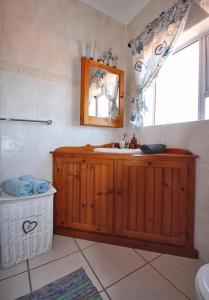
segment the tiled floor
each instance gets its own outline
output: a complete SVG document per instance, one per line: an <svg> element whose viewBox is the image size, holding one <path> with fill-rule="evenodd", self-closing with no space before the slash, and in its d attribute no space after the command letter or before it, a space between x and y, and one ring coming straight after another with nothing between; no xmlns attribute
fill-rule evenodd
<svg viewBox="0 0 209 300"><path fill-rule="evenodd" d="M188 299L195 300L194 278L197 271L203 263L199 260L185 258L169 255L164 255L156 253L99 243L59 236L54 236L53 247L51 251L4 271L0 271L0 300L9 300L14 299L28 293L56 280L61 277L71 273L81 267L83 267L104 300L110 299L115 300L184 300Z"/></svg>

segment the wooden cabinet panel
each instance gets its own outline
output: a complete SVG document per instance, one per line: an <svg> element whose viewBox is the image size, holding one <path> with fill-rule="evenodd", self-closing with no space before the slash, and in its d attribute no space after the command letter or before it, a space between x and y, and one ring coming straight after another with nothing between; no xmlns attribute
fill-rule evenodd
<svg viewBox="0 0 209 300"><path fill-rule="evenodd" d="M194 229L195 160L196 156L185 150L179 149L167 149L167 153L155 155L129 155L105 153L97 153L93 151L94 146L89 145L82 147L63 147L53 151L53 182L57 190L55 197L55 233L103 242L107 242L126 246L159 252L192 257L197 257L197 252L193 247Z"/></svg>
<svg viewBox="0 0 209 300"><path fill-rule="evenodd" d="M135 162L134 164L128 160L119 160L117 168L117 195L116 204L117 208L116 217L116 232L117 234L133 238L140 238L146 240L159 241L173 244L184 245L186 240L186 224L187 216L186 212L187 200L187 180L188 168L187 164L181 163L177 164L169 162L160 162L151 164L144 162Z"/></svg>
<svg viewBox="0 0 209 300"><path fill-rule="evenodd" d="M99 232L112 232L113 216L113 162L110 160L96 159L89 159L85 160L77 158L66 159L68 160L63 159L59 162L60 166L55 172L60 172L59 177L63 179L59 182L57 182L58 193L55 197L56 213L56 224L59 226L77 229L94 231Z"/></svg>

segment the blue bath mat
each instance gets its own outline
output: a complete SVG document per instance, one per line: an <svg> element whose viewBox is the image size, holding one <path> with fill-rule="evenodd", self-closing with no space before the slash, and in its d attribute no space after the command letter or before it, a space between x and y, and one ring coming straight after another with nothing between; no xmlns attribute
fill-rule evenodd
<svg viewBox="0 0 209 300"><path fill-rule="evenodd" d="M81 268L76 271L66 276L59 279L54 282L27 295L21 297L15 300L102 300L102 299L96 288L95 288L93 284L86 274L83 268Z"/></svg>

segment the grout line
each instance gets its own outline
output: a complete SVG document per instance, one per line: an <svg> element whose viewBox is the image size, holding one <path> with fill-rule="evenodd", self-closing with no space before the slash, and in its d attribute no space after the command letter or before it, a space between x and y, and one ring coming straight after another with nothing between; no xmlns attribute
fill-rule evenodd
<svg viewBox="0 0 209 300"><path fill-rule="evenodd" d="M137 255L141 258L147 263L148 263L150 262L141 255L137 252L135 248L132 248Z"/></svg>
<svg viewBox="0 0 209 300"><path fill-rule="evenodd" d="M65 84L70 85L75 88L79 88L79 82L81 82L77 79L74 79L66 75L64 75L52 72L42 69L38 67L29 66L19 63L14 62L9 60L0 59L0 68L1 70L6 72L15 73L19 75L28 76L33 78L37 78L37 80L45 80L51 82L58 82L62 84ZM0 34L0 42L1 40L1 32Z"/></svg>
<svg viewBox="0 0 209 300"><path fill-rule="evenodd" d="M77 242L75 238L74 239L74 240L80 250L81 253L89 266L95 276L100 284L103 290L105 290L105 288L101 282L99 278L95 272L87 259L82 250Z"/></svg>
<svg viewBox="0 0 209 300"><path fill-rule="evenodd" d="M150 263L156 260L165 254L158 254L160 255L156 257L149 261L149 263Z"/></svg>
<svg viewBox="0 0 209 300"><path fill-rule="evenodd" d="M164 275L151 264L149 264L150 266L151 267L167 281L177 290L189 300L192 300L183 292L171 281Z"/></svg>
<svg viewBox="0 0 209 300"><path fill-rule="evenodd" d="M29 270L24 270L26 271L23 271L19 273L12 275L11 276L0 279L0 282L14 277L18 275L20 275L24 273L27 273L28 271ZM0 271L5 271L3 270L5 269L1 270Z"/></svg>
<svg viewBox="0 0 209 300"><path fill-rule="evenodd" d="M55 262L62 259L72 255L78 252L80 252L80 250L77 250L73 252L64 256L58 258L45 263L35 267L29 268L30 271L38 268L44 266L53 262Z"/></svg>
<svg viewBox="0 0 209 300"><path fill-rule="evenodd" d="M109 296L107 289L106 291L105 289L105 292L109 300L110 299L111 300L110 294Z"/></svg>
<svg viewBox="0 0 209 300"><path fill-rule="evenodd" d="M151 260L149 261L142 256L141 254L136 251L136 249L132 248L136 253L148 263L150 263L154 261L165 254L161 253L159 253L159 255ZM145 251L150 251L148 250L147 250Z"/></svg>
<svg viewBox="0 0 209 300"><path fill-rule="evenodd" d="M94 245L101 243L99 242L94 242L94 244L87 246L84 248L80 248L80 247L79 245L79 249L84 250L85 250L93 246L96 246ZM76 241L76 243L78 247L78 243ZM73 239L76 240L76 238ZM93 241L92 240L92 242L93 242Z"/></svg>
<svg viewBox="0 0 209 300"><path fill-rule="evenodd" d="M71 253L66 255L50 261L42 264L38 266L30 268L29 265L29 261L25 262L27 263L27 267L28 269L10 276L0 279L0 282L7 279L11 278L24 273L28 271L29 270L30 271L34 270L38 268L46 265L52 263L50 262L54 262L67 257L72 255L78 252L80 252L80 247L77 248L79 249ZM95 244L90 245L87 247L82 250L84 250L97 244L99 244L99 242L95 242ZM79 245L76 242L77 246Z"/></svg>
<svg viewBox="0 0 209 300"><path fill-rule="evenodd" d="M127 277L133 274L144 267L150 264L148 262L144 264L136 269L125 275L121 278L105 288L106 289L110 288L111 287Z"/></svg>
<svg viewBox="0 0 209 300"><path fill-rule="evenodd" d="M26 261L27 265L28 277L29 281L30 293L32 293L32 285L30 273L29 266L29 261L28 260Z"/></svg>
<svg viewBox="0 0 209 300"><path fill-rule="evenodd" d="M107 291L106 292L106 288L104 291L109 300L111 300L111 298Z"/></svg>

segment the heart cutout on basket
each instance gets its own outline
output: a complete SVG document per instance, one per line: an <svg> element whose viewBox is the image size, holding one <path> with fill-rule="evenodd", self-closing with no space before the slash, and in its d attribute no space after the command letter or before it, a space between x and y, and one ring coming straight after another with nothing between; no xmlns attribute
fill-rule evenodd
<svg viewBox="0 0 209 300"><path fill-rule="evenodd" d="M22 227L25 234L26 234L32 231L36 228L37 224L37 223L38 222L34 221L27 220L23 222Z"/></svg>

